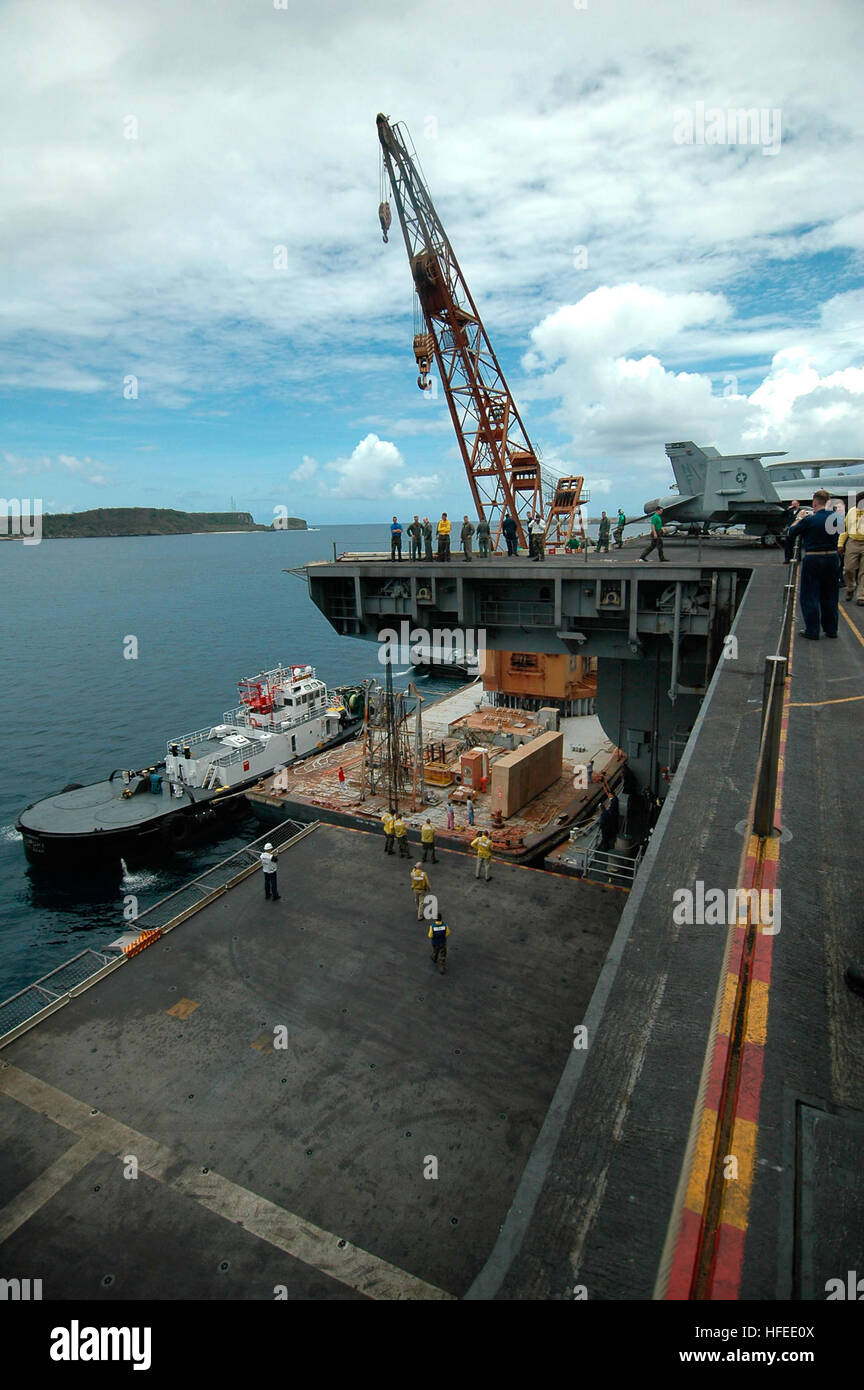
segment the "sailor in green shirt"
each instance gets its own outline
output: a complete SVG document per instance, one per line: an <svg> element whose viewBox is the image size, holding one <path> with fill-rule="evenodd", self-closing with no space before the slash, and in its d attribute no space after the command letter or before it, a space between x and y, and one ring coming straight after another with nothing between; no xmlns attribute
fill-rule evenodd
<svg viewBox="0 0 864 1390"><path fill-rule="evenodd" d="M461 530L460 537L462 542L463 552L463 561L470 562L472 555L472 539L475 533L475 529L466 513Z"/></svg>
<svg viewBox="0 0 864 1390"><path fill-rule="evenodd" d="M622 548L624 528L626 524L626 515L619 506L617 523L613 531L613 540L616 548Z"/></svg>
<svg viewBox="0 0 864 1390"><path fill-rule="evenodd" d="M661 507L651 516L651 524L652 538L650 544L638 558L638 562L647 562L647 556L656 548L659 553L659 562L668 562L663 554Z"/></svg>
<svg viewBox="0 0 864 1390"><path fill-rule="evenodd" d="M422 526L416 513L412 522L408 525L407 530L410 546L410 559L413 561L419 561L421 557L421 548Z"/></svg>

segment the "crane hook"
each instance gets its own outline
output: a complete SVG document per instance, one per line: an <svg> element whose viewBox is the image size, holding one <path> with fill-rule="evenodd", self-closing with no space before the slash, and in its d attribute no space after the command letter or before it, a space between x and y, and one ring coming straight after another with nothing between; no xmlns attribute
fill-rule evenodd
<svg viewBox="0 0 864 1390"><path fill-rule="evenodd" d="M378 212L384 243L388 243L388 233L392 220L392 216L389 202L385 201L379 204Z"/></svg>

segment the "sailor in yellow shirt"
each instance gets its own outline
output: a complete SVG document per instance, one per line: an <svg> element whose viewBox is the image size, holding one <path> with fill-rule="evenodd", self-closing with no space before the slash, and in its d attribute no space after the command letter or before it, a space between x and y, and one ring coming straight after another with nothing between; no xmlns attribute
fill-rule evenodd
<svg viewBox="0 0 864 1390"><path fill-rule="evenodd" d="M442 513L441 520L437 523L438 553L437 557L438 561L450 561L450 547L451 525L446 513Z"/></svg>
<svg viewBox="0 0 864 1390"><path fill-rule="evenodd" d="M393 832L397 842L400 857L410 857L409 853L407 837L407 825L400 815L397 813L393 821Z"/></svg>
<svg viewBox="0 0 864 1390"><path fill-rule="evenodd" d="M856 498L856 505L847 512L845 520L845 528L838 540L838 546L843 558L843 572L846 600L854 599L858 605L864 606L864 493L859 493Z"/></svg>
<svg viewBox="0 0 864 1390"><path fill-rule="evenodd" d="M390 854L394 854L394 818L389 810L384 810L382 814L381 818L384 829L385 837L385 853Z"/></svg>
<svg viewBox="0 0 864 1390"><path fill-rule="evenodd" d="M430 819L428 817L421 829L421 840L423 847L423 862L425 863L427 859L427 854L431 850L432 863L437 863L437 859L435 849L435 831Z"/></svg>
<svg viewBox="0 0 864 1390"><path fill-rule="evenodd" d="M431 891L431 886L427 875L419 860L411 872L411 885L416 897L417 907L417 921L423 920L423 910L425 894Z"/></svg>
<svg viewBox="0 0 864 1390"><path fill-rule="evenodd" d="M492 840L485 832L481 832L471 843L470 847L476 851L476 858L475 877L479 879L481 864L484 868L486 881L489 881L489 867L492 855Z"/></svg>

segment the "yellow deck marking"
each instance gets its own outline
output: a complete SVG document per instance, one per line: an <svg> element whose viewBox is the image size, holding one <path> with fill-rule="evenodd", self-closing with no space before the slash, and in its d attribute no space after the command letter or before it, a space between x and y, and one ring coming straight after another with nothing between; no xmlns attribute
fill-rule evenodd
<svg viewBox="0 0 864 1390"><path fill-rule="evenodd" d="M687 1209L701 1216L704 1207L706 1190L711 1164L715 1134L718 1116L716 1110L705 1108L702 1112L685 1200Z"/></svg>
<svg viewBox="0 0 864 1390"><path fill-rule="evenodd" d="M718 1036L729 1037L731 1033L734 1006L738 984L738 977L736 973L728 972L726 978L726 982L719 1014L717 1028Z"/></svg>
<svg viewBox="0 0 864 1390"><path fill-rule="evenodd" d="M854 702L864 700L864 695L850 697L844 697L828 700L808 702L790 702L790 708L815 708L842 703Z"/></svg>
<svg viewBox="0 0 864 1390"><path fill-rule="evenodd" d="M764 1046L767 1038L767 1025L769 994L769 987L766 981L755 978L751 980L746 1027L744 1041L758 1045Z"/></svg>
<svg viewBox="0 0 864 1390"><path fill-rule="evenodd" d="M183 998L177 1002L174 1006L165 1011L166 1013L179 1019L184 1019L188 1017L200 1006L198 1002Z"/></svg>
<svg viewBox="0 0 864 1390"><path fill-rule="evenodd" d="M846 622L854 635L862 646L864 646L864 639L843 608L839 608L839 614Z"/></svg>
<svg viewBox="0 0 864 1390"><path fill-rule="evenodd" d="M340 1249L340 1238L215 1172L204 1174L196 1165L179 1158L169 1147L93 1109L70 1095L11 1065L0 1071L0 1092L83 1137L91 1154L101 1151L119 1158L134 1153L142 1172L289 1254L293 1258L372 1299L403 1300L452 1300L454 1296L347 1242ZM35 1181L44 1181L45 1195L40 1205L52 1195L50 1175L62 1158ZM83 1158L80 1144L69 1152Z"/></svg>
<svg viewBox="0 0 864 1390"><path fill-rule="evenodd" d="M758 1126L751 1121L736 1118L733 1126L730 1156L734 1156L737 1161L738 1178L729 1178L724 1185L720 1221L743 1231L747 1230L750 1199L753 1180Z"/></svg>
<svg viewBox="0 0 864 1390"><path fill-rule="evenodd" d="M262 1053L273 1052L274 1034L266 1032L260 1035L250 1043L250 1047Z"/></svg>

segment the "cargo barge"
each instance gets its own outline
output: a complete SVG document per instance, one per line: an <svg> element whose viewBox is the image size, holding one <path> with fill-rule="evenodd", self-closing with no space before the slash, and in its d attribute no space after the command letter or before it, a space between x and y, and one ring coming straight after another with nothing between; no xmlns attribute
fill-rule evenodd
<svg viewBox="0 0 864 1390"><path fill-rule="evenodd" d="M608 794L624 785L626 756L605 737L595 716L560 719L557 710L523 711L485 705L480 682L473 682L422 709L422 776L404 765L399 795L394 798L386 777L369 776L376 758L368 727L349 750L331 749L295 768L287 768L260 780L245 796L261 825L276 825L288 818L303 822L318 821L379 832L384 809L399 809L405 817L410 841L419 843L422 824L429 819L435 830L437 845L465 851L481 828L491 834L494 855L513 863L538 863L576 827L594 823Z"/></svg>

